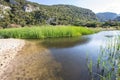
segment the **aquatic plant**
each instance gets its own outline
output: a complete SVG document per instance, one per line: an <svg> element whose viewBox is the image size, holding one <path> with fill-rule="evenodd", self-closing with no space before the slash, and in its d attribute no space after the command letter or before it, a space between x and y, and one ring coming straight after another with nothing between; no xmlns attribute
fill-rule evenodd
<svg viewBox="0 0 120 80"><path fill-rule="evenodd" d="M72 37L84 35L90 34L95 32L91 31L93 30L83 27L69 26L40 26L42 27L38 26L35 26L31 27L17 28L4 29L0 30L0 36L4 37L5 38L17 38L32 39L30 38L35 39L40 39L49 38L53 38L68 37Z"/></svg>
<svg viewBox="0 0 120 80"><path fill-rule="evenodd" d="M120 43L119 41L120 39L118 35L112 38L109 38L106 40L104 45L101 45L98 58L95 64L91 64L91 62L89 62L86 64L93 65L94 67L96 66L97 71L95 71L91 73L91 71L89 72L93 75L91 75L93 78L93 80L120 80L120 62L119 64L120 60ZM90 69L89 67L88 65L88 69Z"/></svg>

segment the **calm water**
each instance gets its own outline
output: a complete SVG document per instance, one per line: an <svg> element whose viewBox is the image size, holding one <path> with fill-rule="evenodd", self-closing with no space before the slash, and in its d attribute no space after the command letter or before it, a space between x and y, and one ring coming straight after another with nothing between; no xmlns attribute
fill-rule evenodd
<svg viewBox="0 0 120 80"><path fill-rule="evenodd" d="M58 39L53 39L52 41L52 39L44 41L43 44L45 46L50 50L56 61L60 63L62 66L62 76L63 80L90 80L90 76L88 70L87 63L86 59L88 58L86 56L88 55L92 60L96 62L98 55L100 52L100 47L106 45L105 42L106 44L107 39L112 38L117 35L118 35L119 31L102 31L104 32L99 32L99 33L87 36L85 36L78 38L74 38Z"/></svg>
<svg viewBox="0 0 120 80"><path fill-rule="evenodd" d="M87 55L94 61L96 62L98 55L100 52L100 46L104 46L107 40L114 37L114 36L118 35L119 31L104 31L94 34L85 36L74 38L51 39L41 40L30 40L28 41L32 43L28 45L27 45L25 49L16 57L11 64L11 65L8 69L12 70L2 75L5 76L7 76L6 80L90 80L90 76L88 70L86 58ZM16 64L18 65L15 65Z"/></svg>

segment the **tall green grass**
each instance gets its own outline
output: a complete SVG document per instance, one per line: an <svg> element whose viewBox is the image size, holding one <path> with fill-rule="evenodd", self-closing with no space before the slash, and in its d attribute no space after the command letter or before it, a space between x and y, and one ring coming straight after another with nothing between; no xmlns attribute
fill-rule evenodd
<svg viewBox="0 0 120 80"><path fill-rule="evenodd" d="M87 28L83 27L68 26L41 26L43 27L38 26L34 26L32 27L17 28L2 29L0 31L0 36L6 38L18 38L31 39L35 39L33 38L37 39L50 38L54 38L67 37L71 37L85 35L89 34L94 33L93 31Z"/></svg>

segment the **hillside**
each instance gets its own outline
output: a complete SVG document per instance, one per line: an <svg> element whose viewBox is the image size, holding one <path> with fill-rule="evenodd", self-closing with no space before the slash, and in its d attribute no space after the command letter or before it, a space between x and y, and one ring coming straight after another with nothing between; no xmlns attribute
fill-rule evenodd
<svg viewBox="0 0 120 80"><path fill-rule="evenodd" d="M118 21L120 22L120 16L117 17L113 20Z"/></svg>
<svg viewBox="0 0 120 80"><path fill-rule="evenodd" d="M116 13L108 12L104 12L102 13L98 13L96 14L99 21L104 22L104 21L113 20L118 16Z"/></svg>
<svg viewBox="0 0 120 80"><path fill-rule="evenodd" d="M31 2L24 0L2 0L0 3L0 26L5 28L7 27L11 27L11 24L23 26L28 25L40 25L44 24L59 25L69 25L67 24L76 25L81 25L85 23L86 22L92 22L97 21L96 15L91 10L70 5L51 5L53 6L43 5Z"/></svg>

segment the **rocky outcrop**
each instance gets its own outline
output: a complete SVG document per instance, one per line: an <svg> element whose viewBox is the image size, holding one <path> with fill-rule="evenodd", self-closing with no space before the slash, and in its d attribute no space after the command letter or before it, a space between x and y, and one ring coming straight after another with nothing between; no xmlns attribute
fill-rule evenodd
<svg viewBox="0 0 120 80"><path fill-rule="evenodd" d="M25 4L27 5L23 5L25 6L23 7L25 12L30 12L39 10L39 7L36 7L29 4Z"/></svg>
<svg viewBox="0 0 120 80"><path fill-rule="evenodd" d="M4 18L4 15L7 15L7 11L11 10L12 9L8 6L5 6L1 4L0 5L0 18Z"/></svg>
<svg viewBox="0 0 120 80"><path fill-rule="evenodd" d="M11 10L11 7L0 4L0 10L4 11L2 12L5 13L6 11L7 10Z"/></svg>
<svg viewBox="0 0 120 80"><path fill-rule="evenodd" d="M4 18L4 15L0 14L0 19Z"/></svg>

